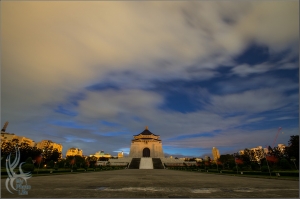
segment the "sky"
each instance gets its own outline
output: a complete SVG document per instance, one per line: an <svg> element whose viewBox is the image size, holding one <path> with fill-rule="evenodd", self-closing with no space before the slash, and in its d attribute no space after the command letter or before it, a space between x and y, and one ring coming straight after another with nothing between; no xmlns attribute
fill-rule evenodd
<svg viewBox="0 0 300 199"><path fill-rule="evenodd" d="M221 154L233 153L246 148L272 146L279 127L282 127L275 144L282 143L287 145L290 136L299 134L299 1L294 1L87 1L1 1L1 125L8 121L7 132L30 138L37 142L47 139L63 145L63 156L70 147L82 148L84 156L102 150L115 156L120 150L128 154L133 136L139 134L148 126L151 132L160 136L165 156L190 157L203 157L212 153L212 147L217 147Z"/></svg>

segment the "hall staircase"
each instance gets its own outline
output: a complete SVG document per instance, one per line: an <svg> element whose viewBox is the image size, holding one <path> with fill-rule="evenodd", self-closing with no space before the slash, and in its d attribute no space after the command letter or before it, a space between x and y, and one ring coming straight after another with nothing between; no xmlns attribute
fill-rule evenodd
<svg viewBox="0 0 300 199"><path fill-rule="evenodd" d="M154 169L164 169L164 167L160 158L152 158L153 166Z"/></svg>
<svg viewBox="0 0 300 199"><path fill-rule="evenodd" d="M141 158L132 158L132 160L130 164L128 169L139 169L140 165Z"/></svg>
<svg viewBox="0 0 300 199"><path fill-rule="evenodd" d="M141 158L140 166L139 169L153 169L153 165L152 158L146 157L148 158Z"/></svg>
<svg viewBox="0 0 300 199"><path fill-rule="evenodd" d="M163 163L162 162L160 158L132 158L131 162L128 168L129 169L164 169Z"/></svg>

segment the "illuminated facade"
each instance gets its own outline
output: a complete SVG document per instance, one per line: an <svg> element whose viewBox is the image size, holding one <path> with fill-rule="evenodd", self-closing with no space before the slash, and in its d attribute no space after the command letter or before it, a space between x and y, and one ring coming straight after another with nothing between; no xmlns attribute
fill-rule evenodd
<svg viewBox="0 0 300 199"><path fill-rule="evenodd" d="M147 125L145 129L141 134L135 135L133 141L132 139L131 146L129 156L129 157L134 158L149 157L156 158L164 157L164 155L162 147L162 141L158 138L160 138L160 136L154 134L149 131Z"/></svg>
<svg viewBox="0 0 300 199"><path fill-rule="evenodd" d="M72 148L68 149L68 150L66 154L66 158L68 156L83 156L83 151L81 149L75 148Z"/></svg>
<svg viewBox="0 0 300 199"><path fill-rule="evenodd" d="M119 153L118 154L118 158L123 158L124 157L123 152L123 151Z"/></svg>
<svg viewBox="0 0 300 199"><path fill-rule="evenodd" d="M216 161L220 158L220 154L218 149L215 147L213 147L212 150L213 160Z"/></svg>
<svg viewBox="0 0 300 199"><path fill-rule="evenodd" d="M49 140L43 140L39 142L38 142L36 146L37 148L42 149L47 148L51 148L54 149L52 150L57 149L61 154L63 147L61 144L54 143L53 141Z"/></svg>
<svg viewBox="0 0 300 199"><path fill-rule="evenodd" d="M103 157L106 158L112 158L112 156L111 155L107 153L105 155L104 151L99 151L94 154L92 155L88 155L91 157L93 156L97 158Z"/></svg>
<svg viewBox="0 0 300 199"><path fill-rule="evenodd" d="M1 143L4 142L10 142L16 144L26 143L27 144L32 147L33 147L37 144L34 141L28 138L22 136L18 136L12 133L8 133L3 131L1 131Z"/></svg>
<svg viewBox="0 0 300 199"><path fill-rule="evenodd" d="M277 147L280 152L283 153L284 153L285 149L286 146L283 144L278 144L278 147Z"/></svg>

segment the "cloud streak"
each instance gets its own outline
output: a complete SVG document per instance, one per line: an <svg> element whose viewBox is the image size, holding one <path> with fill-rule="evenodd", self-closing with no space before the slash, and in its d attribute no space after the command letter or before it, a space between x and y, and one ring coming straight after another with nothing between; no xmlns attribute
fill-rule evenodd
<svg viewBox="0 0 300 199"><path fill-rule="evenodd" d="M37 141L44 139L51 139L64 145L64 151L69 147L82 147L87 154L103 149L109 152L127 148L133 135L142 131L145 125L150 125L150 130L168 140L183 135L211 133L215 131L232 132L244 125L256 124L259 131L265 130L258 124L277 118L277 121L295 121L291 118L298 118L298 79L295 75L298 71L298 59L299 1L281 2L214 2L198 1L154 2L150 1L136 2L96 2L14 2L4 1L2 5L2 74L1 78L2 92L2 123L9 120L11 132L33 138ZM239 56L260 57L256 55L244 55L249 47L254 44L261 48L267 49L268 58L262 59L253 64L238 61ZM193 107L188 110L180 112L169 104L178 100L179 107ZM244 133L226 134L230 137L234 136L238 139L252 133L244 129ZM214 142L205 137L206 142L203 146L208 147ZM198 147L197 142L183 143L191 147ZM299 123L285 123L293 128ZM268 124L268 128L273 129L276 123ZM275 116L269 118L265 114L270 112ZM170 94L174 89L182 96L175 94ZM228 140L227 145L239 143ZM222 140L219 134L212 139ZM188 100L181 98L184 93ZM187 83L180 86L178 82ZM167 145L173 145L171 141Z"/></svg>

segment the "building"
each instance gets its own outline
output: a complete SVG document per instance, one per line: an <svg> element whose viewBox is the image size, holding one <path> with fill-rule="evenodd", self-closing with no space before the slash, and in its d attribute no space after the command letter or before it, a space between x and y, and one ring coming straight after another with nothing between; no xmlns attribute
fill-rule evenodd
<svg viewBox="0 0 300 199"><path fill-rule="evenodd" d="M12 133L8 133L3 131L1 131L1 143L4 142L10 142L16 144L20 144L25 143L32 147L33 147L37 144L32 140L23 136L19 136Z"/></svg>
<svg viewBox="0 0 300 199"><path fill-rule="evenodd" d="M245 154L244 150L240 150L239 153L239 155L244 155Z"/></svg>
<svg viewBox="0 0 300 199"><path fill-rule="evenodd" d="M124 156L123 151L122 151L118 153L118 158L123 158Z"/></svg>
<svg viewBox="0 0 300 199"><path fill-rule="evenodd" d="M66 154L66 158L68 156L83 156L83 151L81 149L75 148L72 148L68 149L68 150Z"/></svg>
<svg viewBox="0 0 300 199"><path fill-rule="evenodd" d="M27 138L23 136L19 136L14 134L15 133L10 133L6 132L6 128L7 128L9 122L5 122L5 123L2 129L1 130L1 145L4 142L10 142L16 144L20 144L25 143L32 147L34 147L36 145L34 141L31 139Z"/></svg>
<svg viewBox="0 0 300 199"><path fill-rule="evenodd" d="M60 158L62 158L62 152L63 146L60 144L54 143L53 141L49 140L43 140L39 142L36 145L36 147L43 150L48 149L48 150L51 149L52 151L56 149L60 154Z"/></svg>
<svg viewBox="0 0 300 199"><path fill-rule="evenodd" d="M277 147L280 152L283 153L284 153L285 149L286 146L283 144L278 144L278 147Z"/></svg>
<svg viewBox="0 0 300 199"><path fill-rule="evenodd" d="M215 147L212 148L213 161L217 161L220 157L220 155L219 150Z"/></svg>
<svg viewBox="0 0 300 199"><path fill-rule="evenodd" d="M161 137L158 135L156 135L149 131L147 125L145 129L145 130L139 134L138 135L134 135L134 139L131 142L129 157L133 158L150 157L156 157L154 158L164 157L164 155L162 147L162 142L159 138Z"/></svg>
<svg viewBox="0 0 300 199"><path fill-rule="evenodd" d="M54 143L53 141L49 140L43 140L39 142L36 145L37 148L42 149L49 148L53 148L53 150L56 149L61 153L63 148L64 147L60 144Z"/></svg>
<svg viewBox="0 0 300 199"><path fill-rule="evenodd" d="M203 160L206 161L208 161L212 159L208 156L204 156Z"/></svg>
<svg viewBox="0 0 300 199"><path fill-rule="evenodd" d="M265 157L265 152L263 148L261 147L263 146L257 146L259 147L251 148L250 151L250 161L259 161Z"/></svg>
<svg viewBox="0 0 300 199"><path fill-rule="evenodd" d="M90 157L95 156L97 158L103 157L106 158L112 158L112 156L108 153L105 154L104 151L99 151L94 154L92 155L89 155Z"/></svg>

